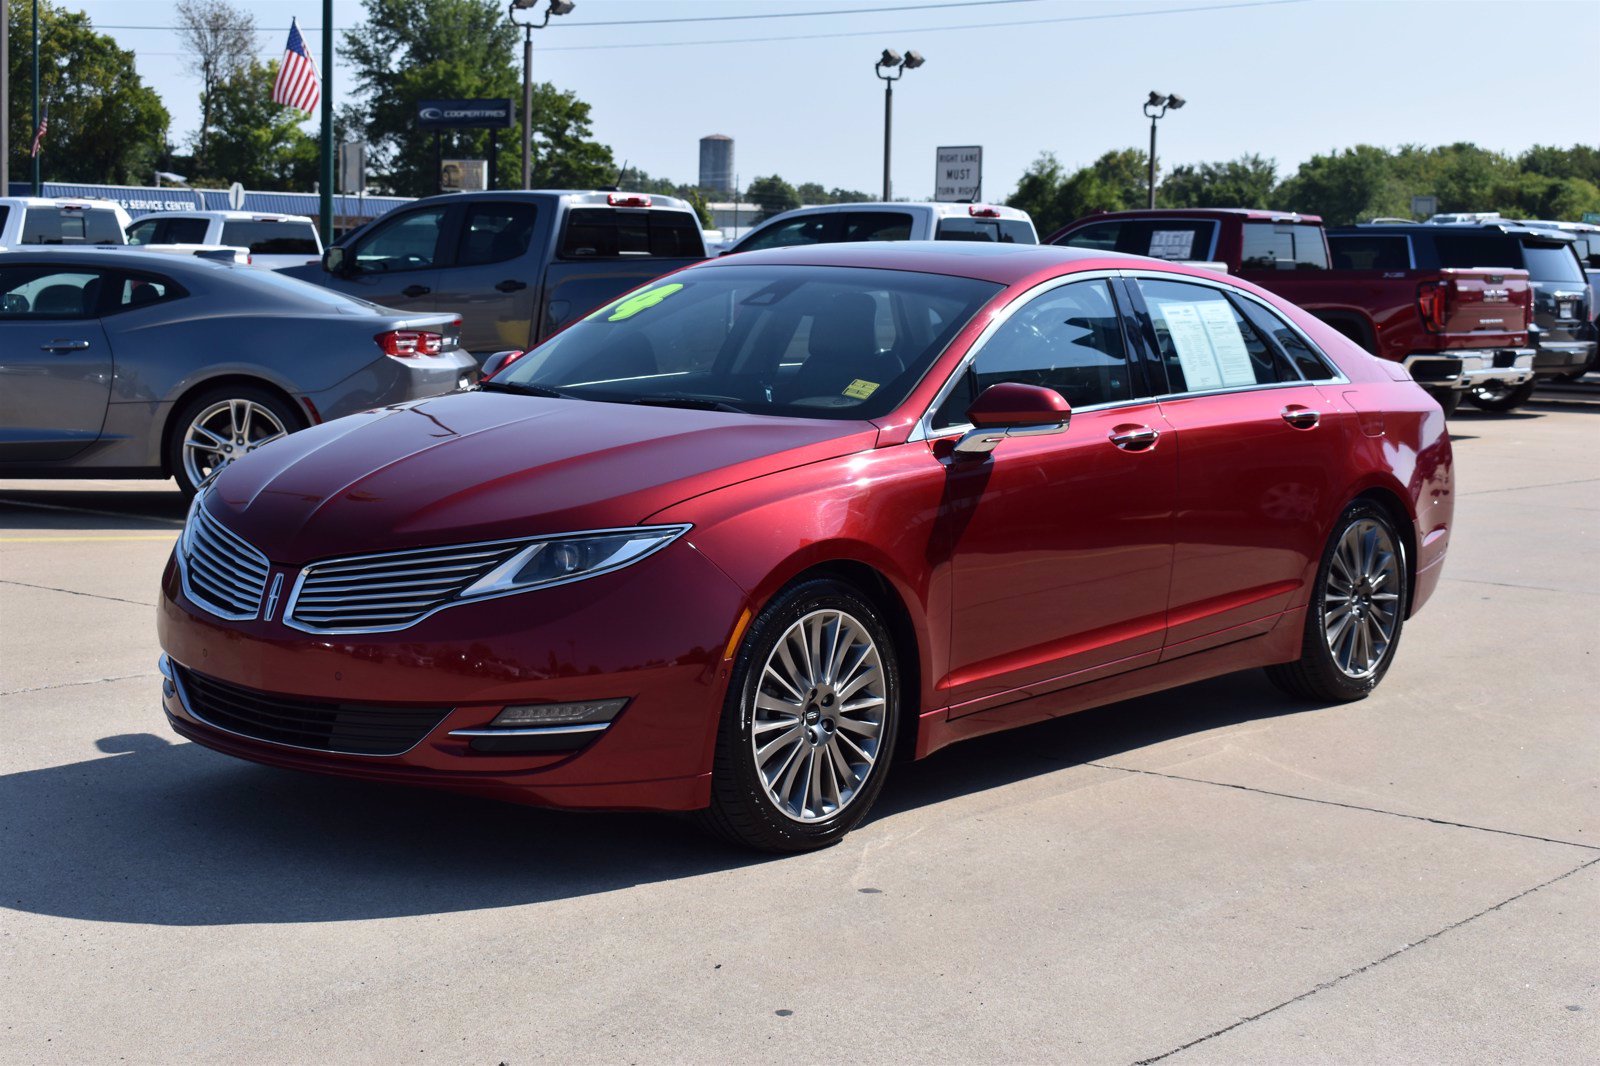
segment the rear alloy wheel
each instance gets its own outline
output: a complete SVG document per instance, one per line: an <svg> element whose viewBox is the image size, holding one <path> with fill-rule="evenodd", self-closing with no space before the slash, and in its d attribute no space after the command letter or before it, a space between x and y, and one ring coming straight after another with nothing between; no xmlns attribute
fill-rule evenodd
<svg viewBox="0 0 1600 1066"><path fill-rule="evenodd" d="M1524 404L1532 395L1537 383L1531 380L1523 384L1512 387L1499 382L1492 382L1472 389L1469 397L1472 404L1482 410L1499 413L1508 412Z"/></svg>
<svg viewBox="0 0 1600 1066"><path fill-rule="evenodd" d="M179 412L169 446L169 466L181 490L191 496L205 480L243 456L300 428L301 424L290 407L277 397L261 389L239 386L212 391L197 398Z"/></svg>
<svg viewBox="0 0 1600 1066"><path fill-rule="evenodd" d="M1401 541L1385 511L1364 499L1345 509L1324 552L1306 619L1300 659L1267 668L1268 677L1280 688L1294 696L1317 701L1343 702L1364 698L1375 688L1391 664L1401 634L1408 597L1406 562Z"/></svg>
<svg viewBox="0 0 1600 1066"><path fill-rule="evenodd" d="M713 831L736 843L774 852L804 852L834 843L862 820L882 786L897 730L899 681L891 638L874 607L849 586L833 580L811 580L779 594L753 623L738 656L719 732L710 806L702 818Z"/></svg>

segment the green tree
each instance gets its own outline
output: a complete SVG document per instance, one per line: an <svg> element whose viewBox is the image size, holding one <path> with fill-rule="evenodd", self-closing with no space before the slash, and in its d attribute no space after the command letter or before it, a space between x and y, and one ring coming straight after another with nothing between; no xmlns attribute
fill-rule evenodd
<svg viewBox="0 0 1600 1066"><path fill-rule="evenodd" d="M1320 215L1328 225L1342 225L1383 216L1409 217L1409 195L1423 193L1421 189L1409 190L1393 175L1390 154L1384 149L1368 145L1358 145L1352 148L1313 157L1304 163L1273 192L1272 208Z"/></svg>
<svg viewBox="0 0 1600 1066"><path fill-rule="evenodd" d="M1046 236L1067 223L1094 211L1124 210L1142 206L1146 202L1147 156L1142 150L1129 148L1105 153L1091 164L1068 175L1053 153L1042 153L1024 174L1017 189L1005 203L1028 212L1041 236Z"/></svg>
<svg viewBox="0 0 1600 1066"><path fill-rule="evenodd" d="M760 222L777 214L800 207L802 202L796 189L776 174L768 177L758 178L751 182L746 192L746 200L761 206L761 214L755 221Z"/></svg>
<svg viewBox="0 0 1600 1066"><path fill-rule="evenodd" d="M368 141L374 170L393 193L424 196L437 190L433 131L416 128L417 104L425 98L521 98L520 69L513 60L521 33L506 20L505 5L495 0L366 0L366 21L346 34L341 54L351 65L359 102L347 115ZM545 82L533 87L534 186L560 188L607 187L616 181L618 169L609 147L592 140L589 104ZM488 158L488 130L448 130L441 132L444 156ZM500 154L497 175L501 187L520 187L520 127L499 131Z"/></svg>
<svg viewBox="0 0 1600 1066"><path fill-rule="evenodd" d="M300 124L304 116L299 110L271 102L271 87L277 76L279 60L266 64L253 61L220 82L213 89L213 113L215 117L209 152L199 177L209 183L222 184L237 181L252 189L269 190L309 189L318 178L320 151L317 139L303 131Z"/></svg>
<svg viewBox="0 0 1600 1066"><path fill-rule="evenodd" d="M133 52L119 49L112 37L96 33L87 14L66 11L44 0L39 5L41 99L47 106L49 126L42 152L42 172L47 180L95 183L144 183L164 151L169 115L155 92L143 83L135 69ZM7 59L12 75L12 109L9 126L13 178L24 179L31 173L32 116L21 91L31 67L31 3L26 0L8 0L12 28Z"/></svg>
<svg viewBox="0 0 1600 1066"><path fill-rule="evenodd" d="M1158 203L1164 207L1240 207L1263 208L1267 206L1276 183L1276 166L1273 160L1252 154L1229 161L1174 166L1159 186Z"/></svg>

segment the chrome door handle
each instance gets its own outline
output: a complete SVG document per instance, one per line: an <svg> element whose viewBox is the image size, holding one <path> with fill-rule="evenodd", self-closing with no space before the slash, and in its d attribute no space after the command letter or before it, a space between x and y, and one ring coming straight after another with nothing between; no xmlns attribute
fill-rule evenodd
<svg viewBox="0 0 1600 1066"><path fill-rule="evenodd" d="M85 350L90 347L90 342L83 340L71 340L57 339L40 346L41 350L56 353Z"/></svg>
<svg viewBox="0 0 1600 1066"><path fill-rule="evenodd" d="M1160 435L1159 431L1147 426L1140 426L1120 431L1113 431L1108 438L1112 444L1122 449L1131 451L1147 449L1155 444Z"/></svg>
<svg viewBox="0 0 1600 1066"><path fill-rule="evenodd" d="M1280 414L1284 421L1294 428L1301 429L1309 429L1314 428L1320 423L1320 414L1316 410L1296 405L1289 405L1282 409Z"/></svg>

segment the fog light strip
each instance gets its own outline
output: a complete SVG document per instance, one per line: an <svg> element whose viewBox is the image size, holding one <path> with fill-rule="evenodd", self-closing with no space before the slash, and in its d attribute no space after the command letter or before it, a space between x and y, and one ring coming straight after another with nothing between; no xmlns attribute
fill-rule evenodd
<svg viewBox="0 0 1600 1066"><path fill-rule="evenodd" d="M537 727L517 728L500 727L496 728L452 730L449 735L455 737L492 737L545 736L594 733L603 731L610 726L610 722L567 725L554 725Z"/></svg>

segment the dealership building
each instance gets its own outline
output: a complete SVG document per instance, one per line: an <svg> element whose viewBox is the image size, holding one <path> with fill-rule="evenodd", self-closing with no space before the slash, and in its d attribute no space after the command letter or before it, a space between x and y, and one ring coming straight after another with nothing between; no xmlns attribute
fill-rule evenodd
<svg viewBox="0 0 1600 1066"><path fill-rule="evenodd" d="M230 209L228 189L192 189L185 187L148 187L44 182L43 196L113 200L135 217L153 212L202 210L217 211ZM334 231L340 233L355 228L410 201L403 197L340 194L333 196ZM317 218L321 210L318 193L260 192L245 190L242 210L266 214L292 214ZM10 196L31 196L31 185L26 182L11 182Z"/></svg>

